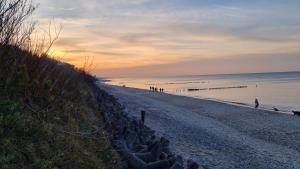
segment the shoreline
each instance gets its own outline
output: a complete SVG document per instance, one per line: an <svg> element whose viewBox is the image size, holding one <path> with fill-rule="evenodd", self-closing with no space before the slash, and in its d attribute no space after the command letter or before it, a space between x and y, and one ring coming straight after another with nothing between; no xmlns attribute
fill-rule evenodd
<svg viewBox="0 0 300 169"><path fill-rule="evenodd" d="M293 115L294 114L290 111L284 111L282 110L276 111L270 108L265 107L265 106L276 107L273 105L260 105L260 107L258 108L254 108L254 106L250 104L241 102L232 101L222 100L214 98L205 98L198 96L200 97L195 97L183 95L179 95L172 93L167 92L163 92L163 94L167 94L173 96L185 97L190 98L197 99L201 100L210 101L232 105L242 107L250 108L254 110L258 110L267 111L274 113L277 113L289 115ZM114 85L106 83L108 81L105 81L99 80L99 83L101 83L105 85L117 87L124 87L119 85ZM154 92L146 89L145 89L133 87L128 87L126 86L125 88L140 90L152 92ZM159 93L161 92L157 92L155 93Z"/></svg>
<svg viewBox="0 0 300 169"><path fill-rule="evenodd" d="M273 72L275 73L260 73L252 75L250 74L241 74L219 75L211 75L203 76L199 75L192 77L187 76L179 77L150 77L116 78L104 78L109 81L104 82L110 85L124 86L148 90L150 86L158 88L164 88L165 92L181 96L186 96L195 98L206 99L224 102L232 102L243 103L254 107L255 98L257 98L260 104L259 108L264 110L275 111L279 110L282 113L292 114L292 111L300 111L299 101L300 97L299 88L300 83L299 72L286 72L286 74Z"/></svg>
<svg viewBox="0 0 300 169"><path fill-rule="evenodd" d="M266 105L261 105L260 104L259 108L254 108L254 106L247 103L231 101L222 100L213 98L206 98L196 97L192 97L190 98L194 98L202 100L206 100L218 102L231 105L243 107L250 108L254 110L258 110L267 111L274 113L278 113L290 115L293 115L293 113L289 111L285 111L281 110L276 111L272 109L265 107ZM267 105L268 106L274 106L272 105ZM183 96L186 97L190 97L188 96ZM177 95L175 96L179 96L181 95ZM172 94L170 95L175 95L173 94Z"/></svg>
<svg viewBox="0 0 300 169"><path fill-rule="evenodd" d="M221 168L227 169L232 168L258 168L256 169L271 168L279 169L286 168L296 168L300 167L300 141L300 134L298 129L300 128L300 118L288 114L251 108L239 105L226 103L183 96L179 96L166 93L151 92L146 90L102 84L98 85L118 99L118 100L125 108L125 112L131 117L139 118L141 109L147 111L146 120L146 125L153 129L157 134L170 140L170 147L177 154L181 155L187 159L191 159L203 166L214 169Z"/></svg>

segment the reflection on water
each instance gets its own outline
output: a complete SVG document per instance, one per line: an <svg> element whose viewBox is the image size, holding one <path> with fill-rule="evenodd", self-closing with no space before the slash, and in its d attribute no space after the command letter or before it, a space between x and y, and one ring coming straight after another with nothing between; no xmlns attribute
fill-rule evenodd
<svg viewBox="0 0 300 169"><path fill-rule="evenodd" d="M109 84L145 89L149 89L151 86L159 88L164 88L165 92L178 95L200 98L219 100L237 103L241 104L254 105L255 98L259 98L258 99L263 108L271 109L275 107L282 111L290 112L292 110L300 110L300 72L286 72L282 73L263 73L243 74L221 75L190 76L155 78L120 78L110 79Z"/></svg>

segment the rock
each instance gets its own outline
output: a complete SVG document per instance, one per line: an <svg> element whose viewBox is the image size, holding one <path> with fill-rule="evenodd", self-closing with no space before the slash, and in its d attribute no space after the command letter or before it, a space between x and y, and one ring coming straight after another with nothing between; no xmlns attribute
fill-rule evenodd
<svg viewBox="0 0 300 169"><path fill-rule="evenodd" d="M145 162L147 163L154 162L157 160L153 155L151 152L148 152L144 153L136 153L134 154Z"/></svg>
<svg viewBox="0 0 300 169"><path fill-rule="evenodd" d="M126 140L127 146L128 144L129 149L132 149L137 137L137 134L133 132L130 132L127 137Z"/></svg>
<svg viewBox="0 0 300 169"><path fill-rule="evenodd" d="M167 154L164 152L162 152L159 157L160 160L164 160L168 158L168 154Z"/></svg>
<svg viewBox="0 0 300 169"><path fill-rule="evenodd" d="M176 160L179 164L183 166L183 160L182 156L178 155L176 158Z"/></svg>
<svg viewBox="0 0 300 169"><path fill-rule="evenodd" d="M136 154L130 154L128 160L130 168L131 167L134 169L144 169L146 167L146 163L135 155Z"/></svg>
<svg viewBox="0 0 300 169"><path fill-rule="evenodd" d="M168 140L163 137L160 139L162 146L162 151L168 154L170 153L169 144L170 144L169 140Z"/></svg>
<svg viewBox="0 0 300 169"><path fill-rule="evenodd" d="M177 162L175 163L174 163L170 169L184 169L184 167L180 164Z"/></svg>
<svg viewBox="0 0 300 169"><path fill-rule="evenodd" d="M144 168L147 169L165 169L170 168L170 165L168 160L162 160L154 162L147 164L148 165Z"/></svg>
<svg viewBox="0 0 300 169"><path fill-rule="evenodd" d="M133 168L134 169L165 169L170 167L170 164L168 160L161 160L149 163L145 163L144 161L134 154L130 154L129 157L129 166Z"/></svg>
<svg viewBox="0 0 300 169"><path fill-rule="evenodd" d="M156 160L158 160L160 155L162 152L162 146L161 142L159 142L157 141L153 146L151 150L151 152L153 156Z"/></svg>
<svg viewBox="0 0 300 169"><path fill-rule="evenodd" d="M147 151L148 147L147 145L140 144L135 146L135 151L141 153L143 153Z"/></svg>
<svg viewBox="0 0 300 169"><path fill-rule="evenodd" d="M148 152L148 146L147 148L139 150L140 151L136 151L139 153L144 153Z"/></svg>
<svg viewBox="0 0 300 169"><path fill-rule="evenodd" d="M198 169L199 167L199 165L195 162L191 160L188 160L187 163L187 169Z"/></svg>

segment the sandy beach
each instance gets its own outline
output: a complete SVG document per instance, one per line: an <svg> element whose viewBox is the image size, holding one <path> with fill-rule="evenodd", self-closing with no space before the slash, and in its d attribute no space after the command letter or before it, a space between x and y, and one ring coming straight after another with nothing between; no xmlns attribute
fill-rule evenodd
<svg viewBox="0 0 300 169"><path fill-rule="evenodd" d="M300 117L279 113L228 104L220 102L186 97L138 89L99 84L101 88L118 98L119 102L125 107L125 111L131 116L139 118L141 109L146 111L146 125L156 131L158 135L163 136L170 140L171 146L175 153L194 160L203 166L215 169L219 168L228 169L237 168L276 169L296 169L300 168Z"/></svg>

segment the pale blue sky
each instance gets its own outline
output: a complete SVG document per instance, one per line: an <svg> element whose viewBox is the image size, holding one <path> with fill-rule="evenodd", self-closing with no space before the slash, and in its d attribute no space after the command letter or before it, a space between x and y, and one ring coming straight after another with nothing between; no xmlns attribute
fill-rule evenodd
<svg viewBox="0 0 300 169"><path fill-rule="evenodd" d="M55 47L62 59L79 66L83 60L84 56L93 56L95 63L94 73L104 76L154 76L158 74L163 75L200 74L246 72L279 71L300 70L300 0L249 0L245 1L231 0L109 0L45 0L41 1L35 0L40 5L35 15L40 21L42 26L53 17L55 22L63 24L63 31L60 38Z"/></svg>

